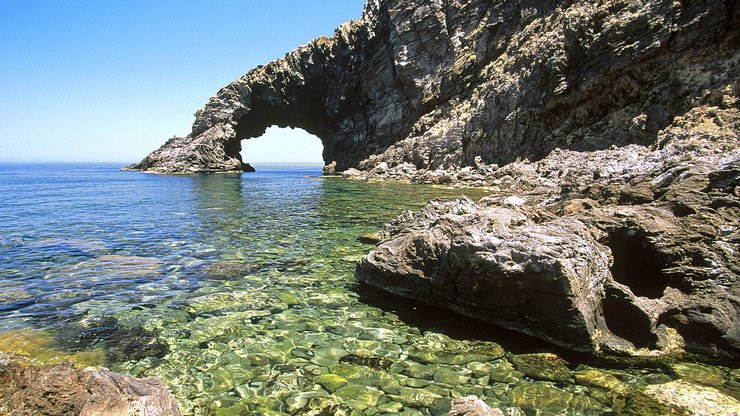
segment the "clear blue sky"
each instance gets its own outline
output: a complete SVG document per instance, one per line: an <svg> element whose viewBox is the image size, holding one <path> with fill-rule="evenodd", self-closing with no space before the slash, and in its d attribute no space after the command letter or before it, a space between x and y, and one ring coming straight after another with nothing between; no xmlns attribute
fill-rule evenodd
<svg viewBox="0 0 740 416"><path fill-rule="evenodd" d="M88 0L1 0L0 5L0 161L103 161L132 162L140 159L174 134L183 135L190 131L194 112L222 87L255 66L283 56L288 51L322 34L330 36L340 23L361 17L364 0L252 0L232 1ZM269 129L271 136L256 140L247 161L315 161L320 144L305 134L291 137L291 130ZM273 151L267 140L274 142L282 154ZM285 148L295 149L295 155L285 154Z"/></svg>

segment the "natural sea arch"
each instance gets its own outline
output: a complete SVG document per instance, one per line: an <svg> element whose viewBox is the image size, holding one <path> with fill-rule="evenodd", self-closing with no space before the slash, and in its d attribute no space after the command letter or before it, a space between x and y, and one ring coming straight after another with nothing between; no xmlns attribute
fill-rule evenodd
<svg viewBox="0 0 740 416"><path fill-rule="evenodd" d="M324 148L321 139L300 128L287 128L276 126L270 126L261 136L242 140L240 154L243 162L252 165L256 163L301 163L320 164L324 163L323 154Z"/></svg>

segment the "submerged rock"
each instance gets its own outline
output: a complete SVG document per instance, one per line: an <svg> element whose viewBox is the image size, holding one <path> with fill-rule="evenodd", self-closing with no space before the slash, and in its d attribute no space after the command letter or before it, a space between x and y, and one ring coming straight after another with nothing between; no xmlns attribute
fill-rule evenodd
<svg viewBox="0 0 740 416"><path fill-rule="evenodd" d="M567 363L561 358L554 354L547 353L512 355L509 359L517 370L529 377L540 380L547 380L557 382L568 382L572 380L572 375L570 370L566 365Z"/></svg>
<svg viewBox="0 0 740 416"><path fill-rule="evenodd" d="M677 410L686 415L706 416L715 415L735 416L740 415L740 402L733 398L724 394L713 388L707 387L699 386L680 380L667 383L645 387L644 394L654 399L663 405Z"/></svg>
<svg viewBox="0 0 740 416"><path fill-rule="evenodd" d="M64 416L93 415L118 416L172 416L179 415L178 404L159 379L153 378L140 379L115 373L103 368L88 368L84 370L74 367L70 362L43 367L28 366L16 357L0 353L0 411L4 414L44 414Z"/></svg>
<svg viewBox="0 0 740 416"><path fill-rule="evenodd" d="M452 408L449 413L450 416L503 416L504 414L499 410L490 408L486 403L474 396L462 397L464 398L455 399L452 403Z"/></svg>

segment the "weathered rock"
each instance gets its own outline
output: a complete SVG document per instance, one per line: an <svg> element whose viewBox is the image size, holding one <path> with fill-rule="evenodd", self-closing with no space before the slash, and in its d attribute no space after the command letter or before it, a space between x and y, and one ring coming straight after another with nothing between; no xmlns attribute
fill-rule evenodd
<svg viewBox="0 0 740 416"><path fill-rule="evenodd" d="M450 416L503 416L503 413L499 410L490 408L486 403L474 396L469 396L453 400L452 404L452 408L449 413Z"/></svg>
<svg viewBox="0 0 740 416"><path fill-rule="evenodd" d="M4 414L23 415L44 414L66 416L90 416L94 415L109 416L176 416L179 412L176 400L159 379L153 378L140 379L115 373L103 368L97 369L93 368L79 369L68 363L42 367L28 366L16 357L0 353L0 412Z"/></svg>
<svg viewBox="0 0 740 416"><path fill-rule="evenodd" d="M561 358L554 354L548 353L536 353L532 354L511 355L509 359L517 370L530 377L540 380L547 380L557 382L568 382L572 380L572 375L570 370L566 365L567 363Z"/></svg>
<svg viewBox="0 0 740 416"><path fill-rule="evenodd" d="M440 212L466 212L475 207L469 199L464 198L442 205L451 209L438 210L439 203L434 203L423 210L420 221L377 247L358 263L356 275L359 280L401 295L429 302L438 302L466 314L494 322L502 326L531 334L574 349L591 349L596 344L598 304L593 301L602 298L603 285L608 276L608 252L595 241L583 223L569 218L561 218L539 224L533 222L523 213L510 208L475 208L474 212L458 215L453 213L440 215L434 222L426 220Z"/></svg>
<svg viewBox="0 0 740 416"><path fill-rule="evenodd" d="M740 415L740 402L731 397L724 394L713 388L694 385L681 380L663 384L647 386L643 393L662 404L678 410L684 414L689 415L703 416L718 415L735 416Z"/></svg>
<svg viewBox="0 0 740 416"><path fill-rule="evenodd" d="M477 168L462 175L474 182L486 165L510 163L518 158L540 159L556 148L603 149L613 144L654 143L658 131L711 90L720 89L738 80L738 3L653 0L642 2L623 0L604 2L485 0L369 0L361 19L342 24L332 37L321 37L288 53L285 57L256 68L222 89L198 113L189 136L173 138L132 168L160 172L242 171L241 140L260 136L271 125L298 127L318 136L324 144L324 162L337 161L336 169L360 168L371 175L390 176L398 165L413 164L412 176L424 180L443 182L458 180L457 169L466 166ZM386 169L375 169L385 162Z"/></svg>
<svg viewBox="0 0 740 416"><path fill-rule="evenodd" d="M325 175L332 175L336 174L336 162L334 161L322 167L322 173Z"/></svg>
<svg viewBox="0 0 740 416"><path fill-rule="evenodd" d="M499 187L499 191L475 204L467 198L445 203L434 201L417 213L405 212L380 231L384 241L357 264L356 278L385 290L442 306L577 350L603 349L642 354L652 350L675 351L680 349L737 359L740 355L740 327L738 321L740 261L740 190L740 116L736 90L728 89L712 100L732 104L726 107L698 106L677 119L659 134L659 144L650 148L635 145L590 152L558 150L537 162L519 161L499 168L485 180Z"/></svg>

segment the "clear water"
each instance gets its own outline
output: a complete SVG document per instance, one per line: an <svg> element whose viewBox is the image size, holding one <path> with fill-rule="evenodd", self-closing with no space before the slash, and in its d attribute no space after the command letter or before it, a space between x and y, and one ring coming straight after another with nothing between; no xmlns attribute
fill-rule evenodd
<svg viewBox="0 0 740 416"><path fill-rule="evenodd" d="M434 197L450 199L464 193L479 198L484 192L392 183L368 183L320 177L320 166L257 166L258 173L174 176L124 172L109 164L0 164L0 350L25 354L42 363L70 359L82 365L104 365L133 375L161 377L181 402L183 415L292 414L373 414L446 415L451 398L474 394L512 414L605 414L625 404L618 387L591 380L598 373L627 389L687 376L734 393L739 374L729 368L688 363L594 371L571 358L566 381L514 369L511 352L533 352L544 347L453 315L397 299L357 286L353 277L355 261L372 247L361 239L405 209L418 208Z"/></svg>

